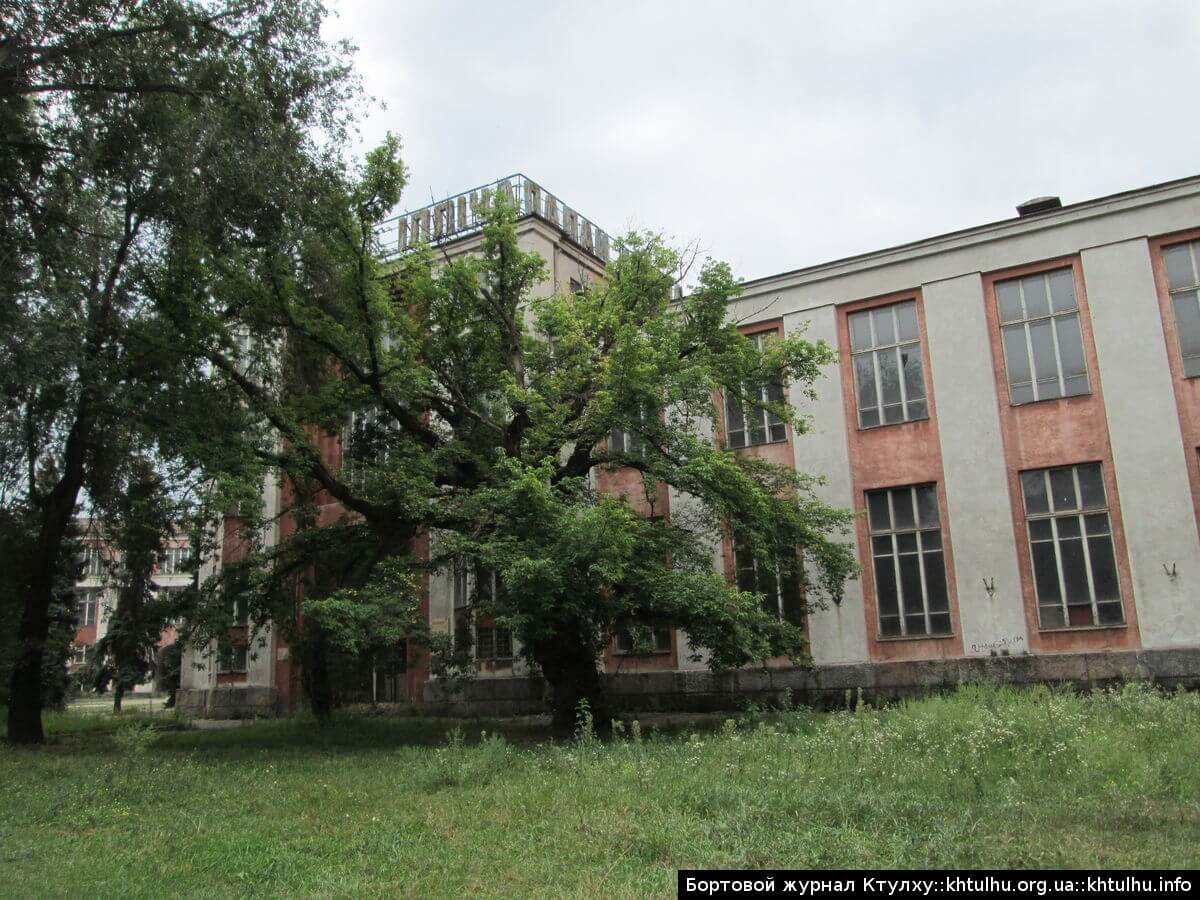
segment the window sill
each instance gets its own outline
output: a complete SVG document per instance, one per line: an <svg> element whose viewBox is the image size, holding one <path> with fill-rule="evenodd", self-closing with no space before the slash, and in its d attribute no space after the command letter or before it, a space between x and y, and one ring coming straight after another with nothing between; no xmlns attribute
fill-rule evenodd
<svg viewBox="0 0 1200 900"><path fill-rule="evenodd" d="M956 637L952 631L948 633L944 633L920 635L901 635L887 636L877 635L876 642L899 642L929 640L944 640Z"/></svg>
<svg viewBox="0 0 1200 900"><path fill-rule="evenodd" d="M1043 634L1068 633L1099 631L1120 630L1128 628L1128 623L1123 623L1119 624L1076 626L1059 626L1046 628L1039 626L1038 633Z"/></svg>
<svg viewBox="0 0 1200 900"><path fill-rule="evenodd" d="M861 432L876 431L882 429L914 424L922 422L926 422L930 421L930 416L924 416L905 420L898 422L881 423L877 425L866 426L859 424L857 430Z"/></svg>
<svg viewBox="0 0 1200 900"><path fill-rule="evenodd" d="M1094 392L1090 391L1084 393L1061 397L1048 398L1019 402L1015 402L1010 399L1010 407L1025 407L1043 404L1087 398L1092 397Z"/></svg>
<svg viewBox="0 0 1200 900"><path fill-rule="evenodd" d="M768 446L776 444L782 444L787 443L788 439L786 436L783 438L770 440L762 442L747 444L735 447L727 445L726 450L737 451L751 449L755 447Z"/></svg>

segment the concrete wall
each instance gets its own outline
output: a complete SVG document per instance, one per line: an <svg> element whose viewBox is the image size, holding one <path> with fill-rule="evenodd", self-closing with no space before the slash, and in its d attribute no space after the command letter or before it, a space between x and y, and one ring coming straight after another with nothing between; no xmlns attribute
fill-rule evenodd
<svg viewBox="0 0 1200 900"><path fill-rule="evenodd" d="M936 396L949 520L953 535L964 654L986 656L993 651L1019 652L1027 648L1027 628L1022 610L1019 572L1014 548L1009 495L1003 456L994 377L992 371L981 278L977 273L922 285L931 367L930 378ZM996 587L992 595L985 589L984 580Z"/></svg>
<svg viewBox="0 0 1200 900"><path fill-rule="evenodd" d="M1085 250L1082 255L1121 505L1129 554L1129 561L1143 647L1164 647L1200 644L1200 551L1183 446L1148 245L1144 237Z"/></svg>
<svg viewBox="0 0 1200 900"><path fill-rule="evenodd" d="M973 657L796 668L758 669L727 672L666 672L604 676L614 709L620 713L738 711L750 704L778 706L786 702L820 708L838 708L857 702L859 690L867 703L918 697L970 683L998 682L1020 686L1039 684L1067 684L1083 689L1109 686L1128 681L1148 681L1170 690L1176 687L1200 688L1200 648L1064 654ZM544 684L539 678L475 681L453 694L432 683L427 689L425 710L430 713L460 716L499 716L545 714Z"/></svg>

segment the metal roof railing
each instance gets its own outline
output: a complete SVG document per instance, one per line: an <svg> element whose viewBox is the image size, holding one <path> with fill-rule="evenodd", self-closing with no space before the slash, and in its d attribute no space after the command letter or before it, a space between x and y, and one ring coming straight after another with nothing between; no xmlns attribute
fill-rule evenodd
<svg viewBox="0 0 1200 900"><path fill-rule="evenodd" d="M611 242L608 234L527 177L519 173L385 220L377 231L381 255L388 258L402 254L422 244L436 247L482 231L485 210L495 194L503 195L518 208L518 218L534 216L556 227L571 243L602 262L608 263L611 251Z"/></svg>

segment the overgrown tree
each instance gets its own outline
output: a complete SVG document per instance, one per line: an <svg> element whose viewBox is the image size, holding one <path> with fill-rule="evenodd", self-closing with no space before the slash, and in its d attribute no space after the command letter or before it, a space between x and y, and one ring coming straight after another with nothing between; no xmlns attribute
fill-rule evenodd
<svg viewBox="0 0 1200 900"><path fill-rule="evenodd" d="M622 242L605 278L574 295L534 296L546 263L518 246L514 207L498 195L491 205L478 254L450 260L421 250L391 263L380 258L373 233L381 217L397 200L403 177L394 140L371 154L357 178L313 188L307 220L296 220L288 253L248 253L192 268L172 293L177 328L190 335L223 384L235 384L263 423L256 456L288 475L302 496L316 494L345 508L342 527L368 544L350 581L307 579L300 615L353 588L367 592L398 565L416 573L464 555L498 576L498 589L478 598L479 610L512 627L526 657L548 679L556 724L569 727L581 698L605 721L597 657L615 630L667 623L682 628L718 668L779 656L806 657L803 627L763 610L761 594L739 591L713 570L713 537L729 528L762 565L803 580L809 605L837 596L854 569L852 553L837 539L851 518L814 497L813 478L726 450L712 435L718 396L773 415L802 433L806 422L789 401L807 394L834 353L825 343L790 334L759 349L727 317L738 288L727 266L709 262L683 300L672 300L681 259L655 236L632 235ZM639 469L648 489L688 498L667 521L644 519L624 500L593 490L592 472L611 465ZM215 324L231 303L255 339L251 358L237 359L223 350ZM636 435L638 452L618 452L606 443L615 426ZM414 554L415 539L428 532L434 538L429 556ZM290 571L321 564L321 557L300 552ZM279 575L286 545L264 552ZM356 614L352 603L328 610L344 623ZM336 436L347 436L341 459L329 449ZM786 382L790 395L760 387Z"/></svg>
<svg viewBox="0 0 1200 900"><path fill-rule="evenodd" d="M357 87L346 64L346 50L321 39L322 5L310 0L0 0L0 365L4 402L0 415L0 469L7 501L21 506L33 524L8 710L8 738L19 743L41 742L42 677L54 584L80 498L110 495L131 445L151 446L161 458L187 455L217 427L239 428L237 406L199 388L203 380L176 349L176 335L153 317L160 261L199 234L210 252L245 243L267 243L292 191L292 168L321 160L320 139L340 140Z"/></svg>

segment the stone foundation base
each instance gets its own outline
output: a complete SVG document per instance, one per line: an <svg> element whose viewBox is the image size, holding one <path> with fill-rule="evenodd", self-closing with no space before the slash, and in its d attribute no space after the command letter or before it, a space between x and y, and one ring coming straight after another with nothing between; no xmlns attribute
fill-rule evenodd
<svg viewBox="0 0 1200 900"><path fill-rule="evenodd" d="M200 689L180 689L176 696L176 707L183 718L239 719L277 716L278 709L278 691L272 687L250 686L222 686L210 690Z"/></svg>
<svg viewBox="0 0 1200 900"><path fill-rule="evenodd" d="M1068 683L1080 688L1100 687L1131 680L1150 681L1170 690L1178 685L1200 689L1200 648L961 658L796 668L748 669L717 673L705 671L606 675L605 680L615 709L623 713L736 711L750 704L777 706L789 700L792 704L834 709L856 701L860 689L866 702L913 698L970 683L994 682L1019 685ZM425 685L426 713L436 714L498 717L546 712L546 686L540 678L478 678L452 693L435 681Z"/></svg>

